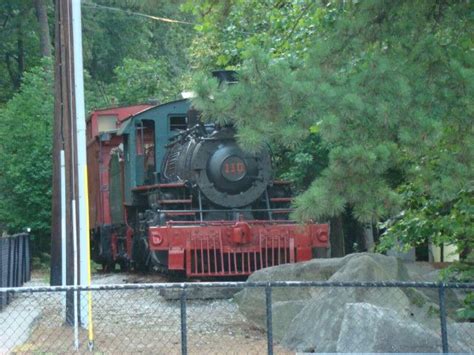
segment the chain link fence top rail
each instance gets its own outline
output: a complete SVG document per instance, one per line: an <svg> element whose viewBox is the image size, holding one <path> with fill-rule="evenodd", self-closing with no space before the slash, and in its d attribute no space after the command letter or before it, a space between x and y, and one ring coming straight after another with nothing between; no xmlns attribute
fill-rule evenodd
<svg viewBox="0 0 474 355"><path fill-rule="evenodd" d="M30 242L30 238L29 234L23 233L10 236L0 237L0 288L5 287L17 287L21 286L31 278L31 265ZM10 294L0 293L0 312L10 301Z"/></svg>
<svg viewBox="0 0 474 355"><path fill-rule="evenodd" d="M264 353L292 354L296 351L320 352L330 349L343 352L362 352L370 341L375 350L383 343L391 344L393 352L424 352L473 351L469 344L474 344L474 323L455 323L449 306L450 292L474 292L474 284L456 284L405 282L279 282L236 282L99 285L88 287L46 287L0 288L0 297L9 295L11 303L0 312L0 353L50 353L89 352L109 354L124 353L169 354L260 354ZM416 303L416 296L428 293L434 301L429 306L405 316L407 293L411 293ZM70 300L78 296L80 325L75 332ZM297 313L301 323L288 325ZM85 317L89 309L89 299L92 306L91 318ZM345 309L344 317L336 321L341 309ZM296 297L297 301L289 303L288 298ZM311 300L322 300L311 305ZM383 307L390 302L392 308Z"/></svg>

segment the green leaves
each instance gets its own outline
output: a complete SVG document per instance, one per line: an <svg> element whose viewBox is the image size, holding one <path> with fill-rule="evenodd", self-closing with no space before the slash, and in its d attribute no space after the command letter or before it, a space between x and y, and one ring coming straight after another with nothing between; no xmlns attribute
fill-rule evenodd
<svg viewBox="0 0 474 355"><path fill-rule="evenodd" d="M296 217L300 219L324 219L338 214L346 207L352 208L353 214L360 222L374 222L390 218L403 210L412 223L397 234L419 230L428 235L434 233L427 214L406 207L408 196L400 186L416 184L416 197L442 204L457 200L460 191L470 191L474 177L474 131L472 127L472 55L469 50L467 33L473 30L469 17L469 5L464 3L444 4L436 10L428 3L366 1L354 3L329 2L325 8L314 6L295 22L308 4L304 0L296 10L296 2L285 3L284 8L272 9L273 1L260 4L235 1L227 8L209 9L207 32L202 35L223 40L214 46L216 57L222 54L228 58L228 65L239 66L240 82L223 90L208 85L204 95L197 86L198 97L194 103L209 117L236 124L242 144L253 148L258 142L270 142L281 154L276 160L286 168L284 176L303 186L315 178L309 189L296 200ZM234 30L253 17L240 21L248 6L260 17L246 29L260 27L260 32L246 37L236 31L228 37L223 37L216 16L231 23ZM291 32L293 25L298 33L293 39L295 43L289 43L279 34L280 28ZM310 134L319 137L317 148L308 141ZM240 48L230 56L223 48ZM453 218L442 221L456 224L464 221ZM315 174L310 168L321 160L316 167L320 170ZM258 49L248 43L258 43ZM410 218L413 213L420 219ZM240 41L248 44L236 46ZM309 35L298 36L305 31Z"/></svg>
<svg viewBox="0 0 474 355"><path fill-rule="evenodd" d="M159 99L162 103L174 98L179 92L179 87L173 85L175 80L170 77L168 69L164 61L153 59L142 61L129 58L125 58L122 64L114 69L115 81L110 87L109 91L117 100L122 105L133 104L145 102L150 99Z"/></svg>
<svg viewBox="0 0 474 355"><path fill-rule="evenodd" d="M52 138L53 102L52 71L51 62L44 62L42 66L36 67L25 74L20 91L6 105L0 112L0 219L12 233L22 231L27 227L31 227L33 235L37 236L40 243L39 247L46 251L49 246L51 210Z"/></svg>
<svg viewBox="0 0 474 355"><path fill-rule="evenodd" d="M474 191L460 191L454 199L447 201L425 194L422 187L413 183L402 186L399 190L404 197L404 209L401 214L384 222L381 226L385 231L383 235L380 250L386 250L396 245L397 241L406 246L421 245L429 243L439 246L445 243L456 245L459 253L474 249Z"/></svg>
<svg viewBox="0 0 474 355"><path fill-rule="evenodd" d="M284 58L294 63L299 62L308 50L310 46L311 39L316 35L319 23L323 20L324 14L312 0L291 0L283 3L271 0L259 1L241 1L237 0L221 2L212 2L206 0L194 1L188 0L184 8L195 15L200 24L194 28L200 33L195 38L191 47L193 67L206 71L215 70L216 66L222 68L230 68L239 67L246 56L247 49L253 47L265 48L275 58Z"/></svg>

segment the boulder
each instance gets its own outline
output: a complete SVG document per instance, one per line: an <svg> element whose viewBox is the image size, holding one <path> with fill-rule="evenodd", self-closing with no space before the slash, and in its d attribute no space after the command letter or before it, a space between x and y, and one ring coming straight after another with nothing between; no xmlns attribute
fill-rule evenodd
<svg viewBox="0 0 474 355"><path fill-rule="evenodd" d="M474 323L466 322L461 323L456 323L448 324L448 330L447 328L449 348L450 352L456 352L459 344L466 344L466 348L471 350L465 350L465 352L473 352L474 346Z"/></svg>
<svg viewBox="0 0 474 355"><path fill-rule="evenodd" d="M412 353L416 352L429 353L439 353L442 349L439 334L431 330L426 329L420 324L414 321L401 316L397 311L384 307L380 307L367 303L349 303L345 305L344 316L341 323L340 333L337 341L336 352L343 352L377 353L378 352L389 353L393 352Z"/></svg>
<svg viewBox="0 0 474 355"><path fill-rule="evenodd" d="M358 288L330 288L321 290L319 297L314 298L307 302L305 307L292 319L287 327L287 331L282 340L282 344L287 348L302 351L335 352L341 328L341 324L345 315L345 308L346 304L359 302L365 302L380 306L384 306L388 305L397 312L409 316L409 300L401 290L397 288L378 288L374 289Z"/></svg>
<svg viewBox="0 0 474 355"><path fill-rule="evenodd" d="M442 280L442 276L440 274L441 269L436 269L431 263L425 262L406 262L404 265L408 271L410 280L418 282L436 282ZM445 303L447 308L448 314L453 314L458 308L462 307L462 301L466 295L463 289L445 289L445 297L446 295ZM439 301L438 289L434 288L420 288L416 291L425 295L429 301L437 305Z"/></svg>
<svg viewBox="0 0 474 355"><path fill-rule="evenodd" d="M196 287L188 288L186 290L186 300L195 300L218 299L228 299L233 297L235 293L239 292L241 288L222 287L216 288L218 287L198 287L198 284ZM167 288L165 289L160 289L159 294L166 300L179 300L181 296L181 288Z"/></svg>
<svg viewBox="0 0 474 355"><path fill-rule="evenodd" d="M337 340L339 335L341 323L344 313L344 308L341 308L339 303L334 307L334 302L330 299L323 299L318 302L314 302L305 306L292 320L286 320L290 323L286 327L287 330L282 339L281 343L284 347L301 352L313 352L317 350L319 352L335 352L337 345Z"/></svg>
<svg viewBox="0 0 474 355"><path fill-rule="evenodd" d="M257 271L248 278L248 282L283 281L323 281L327 280L342 266L343 258L336 258L332 259L315 259L307 262L295 264L286 264L268 268ZM234 296L234 301L238 304L240 312L244 314L246 318L260 328L264 329L266 325L265 293L263 288L245 288ZM279 302L297 301L312 298L312 289L305 287L299 288L293 287L291 288L276 288L272 289L272 299L274 303Z"/></svg>
<svg viewBox="0 0 474 355"><path fill-rule="evenodd" d="M251 282L280 281L370 281L397 280L408 280L408 274L402 263L395 258L373 253L349 254L343 258L321 259L314 259L307 262L283 265L260 270L252 274L247 281ZM264 330L266 322L265 294L263 289L245 288L233 297L239 308L240 312L250 321ZM327 297L332 297L331 294L338 291L325 288L303 287L272 288L272 299L274 304L278 302L291 302L303 300L320 300ZM358 294L360 298L371 292L376 296L373 289L353 289L351 294ZM396 291L397 297L395 301L404 299L404 294ZM281 327L285 328L293 319L287 319L288 324ZM379 293L380 298L383 293L388 290ZM353 300L349 296L348 301ZM286 303L289 307L292 303ZM392 291L387 292L392 295Z"/></svg>
<svg viewBox="0 0 474 355"><path fill-rule="evenodd" d="M439 328L435 330L427 328L422 324L404 316L392 309L376 306L366 303L348 303L345 307L344 317L341 324L341 328L336 348L336 352L383 353L436 353L442 352L442 347ZM448 331L452 332L449 336L449 351L457 353L467 353L473 350L472 343L467 343L465 338L469 333L464 332L473 330L474 328L458 323L449 326ZM463 337L457 337L456 332L462 333Z"/></svg>
<svg viewBox="0 0 474 355"><path fill-rule="evenodd" d="M275 340L290 349L301 351L336 352L347 304L362 303L389 309L403 319L420 322L420 327L429 334L435 330L439 332L439 312L437 302L420 289L408 288L357 288L319 287L293 288L286 287L272 289L273 332ZM346 256L342 258L320 259L297 264L284 265L256 271L248 281L276 281L280 280L323 281L345 282L354 281L409 281L410 277L403 263L394 257L370 253L361 253ZM266 322L265 294L263 289L245 288L233 297L242 314L258 327L265 330Z"/></svg>
<svg viewBox="0 0 474 355"><path fill-rule="evenodd" d="M272 321L273 339L278 342L282 340L287 331L289 324L289 320L291 320L305 307L306 303L303 299L299 301L291 301L279 302L273 303L272 308Z"/></svg>
<svg viewBox="0 0 474 355"><path fill-rule="evenodd" d="M408 272L402 262L398 258L372 253L360 253L358 254L351 254L343 258L343 264L341 268L329 278L329 281L405 281L409 280Z"/></svg>

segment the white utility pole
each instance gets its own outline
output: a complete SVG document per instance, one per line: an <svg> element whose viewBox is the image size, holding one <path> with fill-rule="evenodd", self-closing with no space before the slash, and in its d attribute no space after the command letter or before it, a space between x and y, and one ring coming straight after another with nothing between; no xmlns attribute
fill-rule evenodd
<svg viewBox="0 0 474 355"><path fill-rule="evenodd" d="M84 89L83 66L82 37L81 12L81 0L72 0L72 22L74 73L74 83L76 123L77 155L77 171L78 193L77 199L78 203L79 231L78 235L79 239L79 276L80 274L79 284L84 286L89 284L88 249L89 244L87 241L89 237L89 232L87 229L87 213L88 209L86 204L87 198L86 199L87 190L86 181L87 161L86 130ZM80 303L81 324L87 328L88 316L87 298L85 294L81 296Z"/></svg>

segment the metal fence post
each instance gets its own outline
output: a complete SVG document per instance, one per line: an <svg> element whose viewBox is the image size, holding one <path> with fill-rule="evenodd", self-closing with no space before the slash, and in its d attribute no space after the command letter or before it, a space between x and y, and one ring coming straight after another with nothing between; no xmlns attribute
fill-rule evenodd
<svg viewBox="0 0 474 355"><path fill-rule="evenodd" d="M445 286L443 282L438 285L439 301L440 315L441 329L442 345L443 353L448 353L449 351L448 343L447 330L446 316L445 299Z"/></svg>
<svg viewBox="0 0 474 355"><path fill-rule="evenodd" d="M183 287L181 291L180 297L181 313L181 353L184 355L188 354L187 353L187 333L186 312L186 288Z"/></svg>
<svg viewBox="0 0 474 355"><path fill-rule="evenodd" d="M269 355L273 355L273 342L272 321L272 289L270 285L266 285L268 286L265 286L266 310L266 314L267 336L267 343L268 353Z"/></svg>

